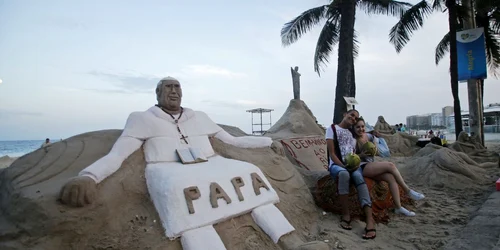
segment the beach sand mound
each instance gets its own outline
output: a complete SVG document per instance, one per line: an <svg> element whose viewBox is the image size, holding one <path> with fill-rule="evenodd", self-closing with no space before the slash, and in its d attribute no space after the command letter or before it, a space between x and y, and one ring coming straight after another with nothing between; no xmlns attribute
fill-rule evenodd
<svg viewBox="0 0 500 250"><path fill-rule="evenodd" d="M280 141L287 157L297 168L304 178L308 186L311 190L315 189L317 180L328 173L326 170L328 166L326 151L325 129L318 124L316 118L312 112L302 100L298 100L292 99L289 104L288 108L278 122L267 131L264 135Z"/></svg>
<svg viewBox="0 0 500 250"><path fill-rule="evenodd" d="M417 183L421 185L439 189L453 190L455 192L473 192L484 189L484 185L490 184L494 182L486 169L462 152L457 152L448 148L432 144L428 144L413 156L405 166L399 169L404 178L409 180L413 183Z"/></svg>
<svg viewBox="0 0 500 250"><path fill-rule="evenodd" d="M121 133L121 130L106 130L82 134L53 144L47 151L40 149L21 157L10 167L0 173L0 242L0 249L166 249L181 249L180 240L170 240L166 238L158 216L148 194L144 176L145 164L143 151L139 150L128 157L118 171L99 184L98 198L92 205L82 208L73 208L60 204L57 200L60 189L70 178L75 176L84 168L109 152L113 144ZM312 196L300 175L285 157L268 148L252 149L239 149L214 139L214 149L223 156L252 163L260 167L280 196L278 207L306 241L315 240L319 233L314 225L318 220L319 211L315 205ZM250 214L246 214L218 224L214 226L228 249L279 249L272 241L253 221Z"/></svg>
<svg viewBox="0 0 500 250"><path fill-rule="evenodd" d="M472 159L476 162L487 165L492 166L500 166L500 157L499 153L488 149L481 144L482 143L477 142L477 138L469 136L466 132L462 131L459 135L458 140L448 146L450 148L458 152L462 152L468 155Z"/></svg>
<svg viewBox="0 0 500 250"><path fill-rule="evenodd" d="M414 136L404 133L398 133L400 132L391 135L385 134L380 134L386 141L389 147L392 156L412 156L421 149L416 144L418 140L418 137Z"/></svg>
<svg viewBox="0 0 500 250"><path fill-rule="evenodd" d="M316 118L312 112L302 100L291 99L288 107L283 116L263 135L270 137L274 139L281 139L298 137L311 136L324 135L325 131L317 122Z"/></svg>
<svg viewBox="0 0 500 250"><path fill-rule="evenodd" d="M10 157L7 155L5 156L0 157L0 169L8 167L19 157Z"/></svg>

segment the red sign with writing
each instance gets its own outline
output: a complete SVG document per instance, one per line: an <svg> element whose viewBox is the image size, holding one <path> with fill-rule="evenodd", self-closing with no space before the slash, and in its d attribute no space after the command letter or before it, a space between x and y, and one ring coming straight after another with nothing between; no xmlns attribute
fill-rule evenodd
<svg viewBox="0 0 500 250"><path fill-rule="evenodd" d="M288 152L287 156L291 157L296 164L308 170L323 170L328 169L328 163L326 151L327 150L326 141L323 136L309 136L311 137L306 137L285 139L281 140L282 145Z"/></svg>

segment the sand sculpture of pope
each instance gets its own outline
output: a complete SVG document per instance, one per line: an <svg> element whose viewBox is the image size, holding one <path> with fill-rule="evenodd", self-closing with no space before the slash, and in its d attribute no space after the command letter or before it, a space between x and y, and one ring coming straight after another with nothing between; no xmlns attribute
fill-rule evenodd
<svg viewBox="0 0 500 250"><path fill-rule="evenodd" d="M210 119L205 113L181 107L182 91L179 81L170 76L159 81L156 90L158 104L143 112L134 112L130 114L122 133L109 153L80 172L78 177L72 179L61 190L61 201L66 204L80 207L93 202L96 193L97 184L118 170L125 159L143 145L146 163L145 175L149 193L163 225L166 236L172 239L180 237L183 250L199 250L203 249L220 250L226 249L221 239L214 229L213 224L250 212L254 220L271 239L285 249L328 249L326 244L321 242L303 243L293 231L293 227L274 204L279 202L278 195L259 168L249 163L225 158L214 153L208 136L214 136L226 143L245 148L270 147L273 142L269 137L233 137ZM197 152L193 158L200 157L209 160L192 164L183 164L179 152Z"/></svg>

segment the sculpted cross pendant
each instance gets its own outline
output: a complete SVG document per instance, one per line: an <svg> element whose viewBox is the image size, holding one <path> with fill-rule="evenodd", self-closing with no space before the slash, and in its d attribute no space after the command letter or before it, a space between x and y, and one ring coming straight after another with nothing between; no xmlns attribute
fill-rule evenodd
<svg viewBox="0 0 500 250"><path fill-rule="evenodd" d="M187 138L189 137L187 136L185 136L181 134L183 136L179 138L182 140L184 140L184 141L187 145L188 143L186 139Z"/></svg>
<svg viewBox="0 0 500 250"><path fill-rule="evenodd" d="M187 140L185 139L189 137L188 136L184 136L179 127L177 123L177 122L176 120L177 129L179 134L182 136L180 138L182 141L183 139L186 144L189 144Z"/></svg>

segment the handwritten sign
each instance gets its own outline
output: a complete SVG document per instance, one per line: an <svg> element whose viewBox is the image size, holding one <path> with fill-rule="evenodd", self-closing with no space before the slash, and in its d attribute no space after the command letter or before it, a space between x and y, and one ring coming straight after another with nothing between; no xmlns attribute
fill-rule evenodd
<svg viewBox="0 0 500 250"><path fill-rule="evenodd" d="M308 136L310 137L305 137L285 139L281 140L282 145L288 151L287 155L293 163L294 162L301 167L308 170L324 170L328 169L328 161L326 151L327 150L326 141L323 136Z"/></svg>

